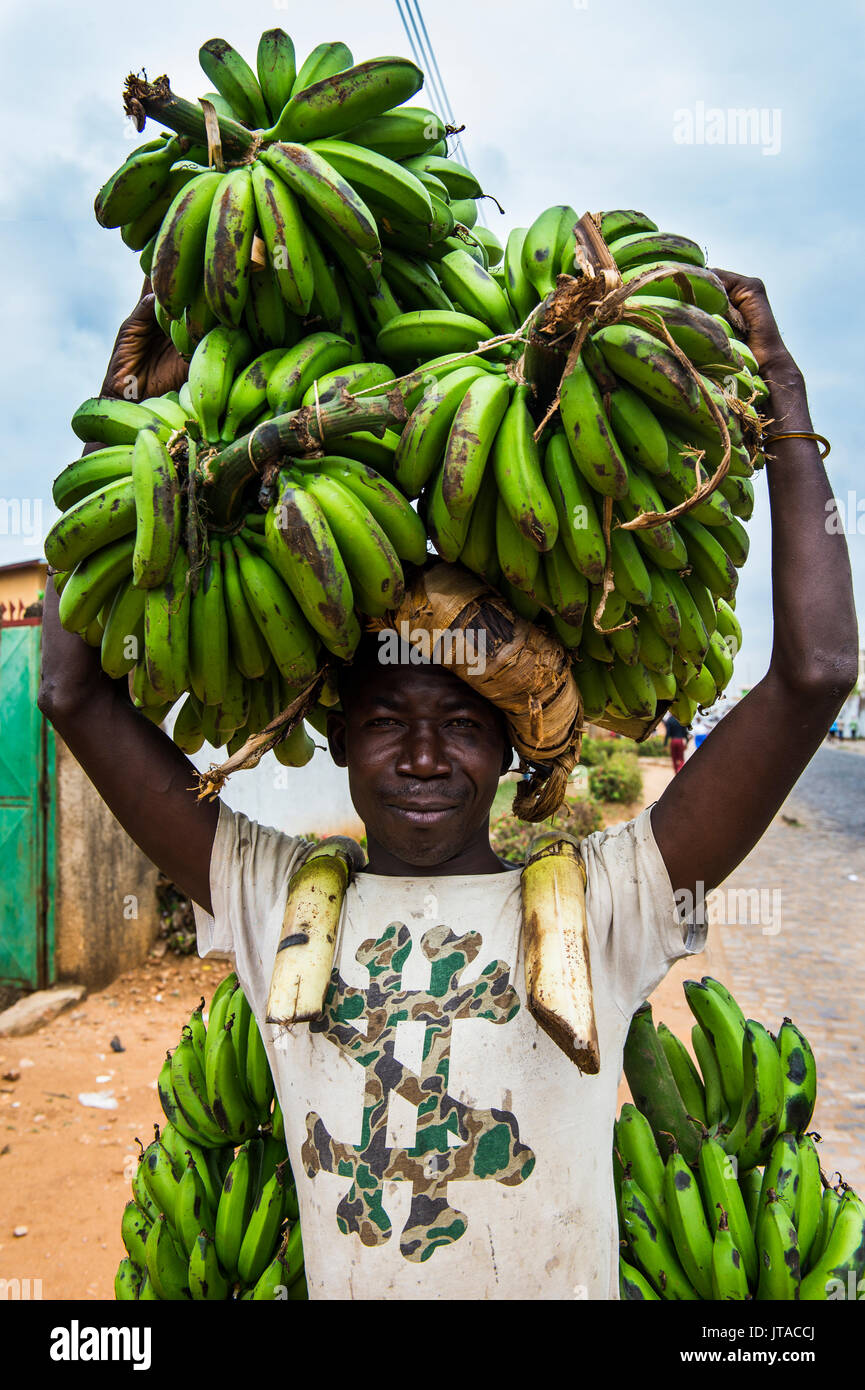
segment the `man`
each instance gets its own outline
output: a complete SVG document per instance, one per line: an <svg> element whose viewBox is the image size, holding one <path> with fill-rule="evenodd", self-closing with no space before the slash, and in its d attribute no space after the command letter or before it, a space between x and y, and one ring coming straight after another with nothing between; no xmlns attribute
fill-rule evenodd
<svg viewBox="0 0 865 1390"><path fill-rule="evenodd" d="M685 752L689 735L688 730L673 714L669 713L664 718L665 734L664 743L669 745L674 774L680 772L685 763Z"/></svg>
<svg viewBox="0 0 865 1390"><path fill-rule="evenodd" d="M313 1298L617 1298L617 1245L610 1148L623 1045L632 1013L677 959L702 948L706 931L681 922L676 904L720 883L754 846L821 741L856 678L857 633L845 540L825 527L830 488L814 441L792 438L775 444L766 470L772 511L775 640L767 676L726 717L653 807L626 826L582 842L601 1070L584 1076L539 1028L525 1006L518 871L502 864L489 843L488 810L511 753L500 713L451 673L438 667L381 665L369 643L342 683L344 710L329 720L328 739L335 762L348 768L352 798L367 828L369 864L349 888L335 961L333 999L322 1022L280 1033L270 1046L301 1205L309 1285ZM217 804L196 802L193 768L168 737L134 711L125 688L102 675L97 653L59 628L53 588L48 587L41 706L133 839L195 902L200 951L230 950L257 1015L262 1020L290 874L304 846ZM774 432L812 431L802 376L785 348L761 283L719 271L748 327L750 344L770 389ZM162 347L156 381L151 371L152 301L144 300L121 332L105 386L113 391L133 377L142 396L177 383L177 366Z"/></svg>

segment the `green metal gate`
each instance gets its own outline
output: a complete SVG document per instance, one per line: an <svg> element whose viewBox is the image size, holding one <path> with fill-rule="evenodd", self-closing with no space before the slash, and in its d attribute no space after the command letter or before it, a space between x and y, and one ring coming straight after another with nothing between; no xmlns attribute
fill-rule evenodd
<svg viewBox="0 0 865 1390"><path fill-rule="evenodd" d="M0 985L19 985L28 989L43 988L54 982L53 920L55 747L53 731L36 706L40 663L41 623L36 619L0 627Z"/></svg>

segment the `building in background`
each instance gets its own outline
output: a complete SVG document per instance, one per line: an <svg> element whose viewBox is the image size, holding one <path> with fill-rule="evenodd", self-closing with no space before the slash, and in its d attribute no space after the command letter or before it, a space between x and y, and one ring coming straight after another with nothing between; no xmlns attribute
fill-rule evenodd
<svg viewBox="0 0 865 1390"><path fill-rule="evenodd" d="M0 566L0 624L19 621L28 616L33 617L39 614L28 613L38 601L44 591L47 575L47 563L41 559L33 559Z"/></svg>

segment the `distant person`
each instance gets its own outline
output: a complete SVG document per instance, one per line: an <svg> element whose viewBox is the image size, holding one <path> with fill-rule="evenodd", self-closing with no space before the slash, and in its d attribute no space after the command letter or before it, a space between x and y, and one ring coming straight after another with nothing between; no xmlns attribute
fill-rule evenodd
<svg viewBox="0 0 865 1390"><path fill-rule="evenodd" d="M691 729L694 739L694 751L700 748L710 732L710 725L704 720L697 718L692 723Z"/></svg>
<svg viewBox="0 0 865 1390"><path fill-rule="evenodd" d="M685 761L685 755L689 734L688 729L677 720L673 715L668 713L664 718L665 730L665 745L669 744L674 774L679 772Z"/></svg>

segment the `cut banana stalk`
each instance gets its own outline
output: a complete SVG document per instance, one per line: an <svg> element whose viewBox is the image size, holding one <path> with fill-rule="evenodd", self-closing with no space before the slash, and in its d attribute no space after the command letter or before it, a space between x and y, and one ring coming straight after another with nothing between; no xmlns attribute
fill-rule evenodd
<svg viewBox="0 0 865 1390"><path fill-rule="evenodd" d="M586 873L575 843L557 833L536 837L521 876L525 969L528 1007L540 1026L583 1072L593 1075L599 1072L600 1060L591 981L591 970L585 899Z"/></svg>
<svg viewBox="0 0 865 1390"><path fill-rule="evenodd" d="M343 901L353 874L363 867L365 860L360 847L348 837L332 837L315 846L290 880L282 933L270 986L266 1021L285 1026L321 1017L330 980Z"/></svg>

